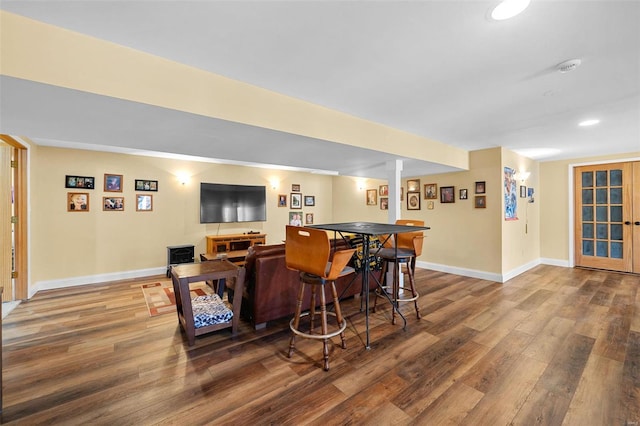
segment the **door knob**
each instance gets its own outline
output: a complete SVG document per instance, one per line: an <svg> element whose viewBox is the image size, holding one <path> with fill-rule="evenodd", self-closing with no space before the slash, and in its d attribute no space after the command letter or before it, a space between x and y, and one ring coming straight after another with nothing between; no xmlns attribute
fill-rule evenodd
<svg viewBox="0 0 640 426"><path fill-rule="evenodd" d="M635 221L634 224L636 225L640 225L640 221Z"/></svg>
<svg viewBox="0 0 640 426"><path fill-rule="evenodd" d="M631 222L629 221L625 221L624 224L627 225L631 225Z"/></svg>

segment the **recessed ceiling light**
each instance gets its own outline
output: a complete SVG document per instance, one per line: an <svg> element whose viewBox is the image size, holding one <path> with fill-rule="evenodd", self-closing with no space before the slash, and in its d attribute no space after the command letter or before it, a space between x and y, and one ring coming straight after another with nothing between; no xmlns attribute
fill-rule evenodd
<svg viewBox="0 0 640 426"><path fill-rule="evenodd" d="M581 65L581 60L579 59L571 59L558 64L556 67L557 70L562 73L566 73L574 70Z"/></svg>
<svg viewBox="0 0 640 426"><path fill-rule="evenodd" d="M494 8L490 16L495 20L504 20L509 19L517 15L523 11L529 6L530 0L504 0Z"/></svg>
<svg viewBox="0 0 640 426"><path fill-rule="evenodd" d="M579 126L583 127L592 126L597 124L601 121L598 119L588 119L590 120L585 120L579 123Z"/></svg>

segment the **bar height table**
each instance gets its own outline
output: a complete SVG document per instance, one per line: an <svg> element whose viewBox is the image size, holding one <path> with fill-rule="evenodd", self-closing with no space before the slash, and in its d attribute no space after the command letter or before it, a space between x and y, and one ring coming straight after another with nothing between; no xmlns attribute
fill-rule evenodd
<svg viewBox="0 0 640 426"><path fill-rule="evenodd" d="M308 225L309 228L314 228L338 232L342 237L344 233L352 234L356 234L362 237L363 245L363 272L362 283L365 299L365 318L366 340L366 349L370 349L369 326L369 285L370 265L368 260L370 255L369 237L390 234L396 235L405 232L413 232L417 230L427 230L431 228L423 226L414 226L391 224L367 222L346 222L344 223L321 224L315 225ZM394 305L392 309L398 309Z"/></svg>

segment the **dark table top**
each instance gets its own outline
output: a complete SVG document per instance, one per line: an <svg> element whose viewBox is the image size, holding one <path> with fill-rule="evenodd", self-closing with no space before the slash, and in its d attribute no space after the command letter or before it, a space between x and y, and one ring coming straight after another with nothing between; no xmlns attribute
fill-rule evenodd
<svg viewBox="0 0 640 426"><path fill-rule="evenodd" d="M346 222L344 223L321 224L315 225L308 225L309 228L313 228L341 232L346 232L350 233L374 236L374 235L393 234L408 232L413 232L419 230L427 230L431 228L424 226L412 226L383 223L363 222Z"/></svg>

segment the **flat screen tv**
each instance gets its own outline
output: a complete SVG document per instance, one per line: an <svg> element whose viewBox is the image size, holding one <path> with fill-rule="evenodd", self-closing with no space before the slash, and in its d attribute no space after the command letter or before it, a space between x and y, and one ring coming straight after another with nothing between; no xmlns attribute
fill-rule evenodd
<svg viewBox="0 0 640 426"><path fill-rule="evenodd" d="M200 194L200 223L222 223L245 222L266 221L266 186L235 185L231 184L201 183Z"/></svg>

